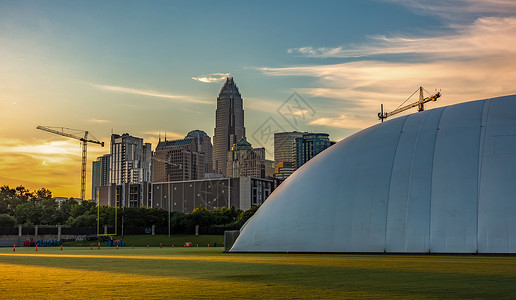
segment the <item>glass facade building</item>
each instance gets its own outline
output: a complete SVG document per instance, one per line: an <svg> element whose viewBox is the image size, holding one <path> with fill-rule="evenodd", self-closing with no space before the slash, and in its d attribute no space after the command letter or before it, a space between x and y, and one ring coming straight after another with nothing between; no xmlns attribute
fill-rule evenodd
<svg viewBox="0 0 516 300"><path fill-rule="evenodd" d="M295 163L296 165L296 169L300 167L312 158L335 143L335 142L329 140L329 134L323 133L306 133L301 137L296 139L296 159Z"/></svg>

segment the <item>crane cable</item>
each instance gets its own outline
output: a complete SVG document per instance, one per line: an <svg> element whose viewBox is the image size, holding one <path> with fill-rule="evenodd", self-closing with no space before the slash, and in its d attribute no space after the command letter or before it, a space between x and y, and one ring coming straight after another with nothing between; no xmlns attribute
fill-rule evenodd
<svg viewBox="0 0 516 300"><path fill-rule="evenodd" d="M405 101L398 106L395 110L399 109L402 105L406 103L413 95L419 91L419 89L417 89L413 94L408 97Z"/></svg>

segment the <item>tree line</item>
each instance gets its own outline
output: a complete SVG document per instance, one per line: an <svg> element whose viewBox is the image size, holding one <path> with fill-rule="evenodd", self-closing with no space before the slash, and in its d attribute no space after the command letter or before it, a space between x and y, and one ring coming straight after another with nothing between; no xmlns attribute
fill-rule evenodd
<svg viewBox="0 0 516 300"><path fill-rule="evenodd" d="M66 199L59 204L52 196L52 192L44 188L31 192L23 186L13 188L6 185L0 187L0 227L10 227L19 225L26 226L48 226L61 225L75 227L97 227L97 214L99 218L99 225L113 227L115 223L115 208L106 206L97 207L95 202L91 201L78 202L73 198ZM241 227L254 213L258 207L253 207L248 211L232 208L223 208L209 211L205 208L199 207L189 213L171 212L170 221L171 228L177 230L189 230L196 226L226 226ZM123 221L126 228L161 226L168 226L168 211L144 207L132 208L117 208L116 214L118 224Z"/></svg>

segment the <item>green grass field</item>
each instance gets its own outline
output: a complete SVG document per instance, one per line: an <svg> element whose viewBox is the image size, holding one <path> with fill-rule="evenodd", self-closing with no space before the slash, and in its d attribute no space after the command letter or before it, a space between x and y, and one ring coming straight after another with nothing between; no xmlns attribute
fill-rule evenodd
<svg viewBox="0 0 516 300"><path fill-rule="evenodd" d="M366 255L328 254L234 254L222 253L222 248L188 248L167 246L163 248L155 247L113 248L67 247L38 248L37 252L32 248L0 248L0 295L5 299L32 297L57 298L235 298L313 298L326 299L359 298L454 298L511 299L516 297L516 257L510 256Z"/></svg>
<svg viewBox="0 0 516 300"><path fill-rule="evenodd" d="M169 237L166 235L131 235L123 237L119 236L113 237L114 240L119 239L127 242L127 246L144 247L148 245L151 247L159 247L161 243L163 246L170 247L173 245L176 247L182 247L185 242L192 242L195 247L199 244L199 247L207 247L209 243L213 247L215 242L220 248L224 241L224 235L172 235ZM65 242L64 246L89 246L98 242L93 241L81 241L79 242Z"/></svg>

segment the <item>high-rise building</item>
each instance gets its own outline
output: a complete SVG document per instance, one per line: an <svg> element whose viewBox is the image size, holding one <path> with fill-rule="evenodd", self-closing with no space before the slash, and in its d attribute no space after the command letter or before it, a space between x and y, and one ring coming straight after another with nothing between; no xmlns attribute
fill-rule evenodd
<svg viewBox="0 0 516 300"><path fill-rule="evenodd" d="M168 141L160 141L155 150L153 157L153 182L160 182L181 181L203 179L204 177L206 167L205 162L205 156L204 152L199 152L199 147L197 143L198 139L196 137L188 136L186 138L178 140Z"/></svg>
<svg viewBox="0 0 516 300"><path fill-rule="evenodd" d="M124 133L123 135L113 134L111 136L111 149L110 176L109 180L111 184L120 185L124 183L134 183L151 182L151 159L152 155L150 143L143 143L143 139Z"/></svg>
<svg viewBox="0 0 516 300"><path fill-rule="evenodd" d="M315 156L335 143L334 141L329 141L329 134L323 133L305 133L302 137L296 138L296 169L300 167L305 163Z"/></svg>
<svg viewBox="0 0 516 300"><path fill-rule="evenodd" d="M293 132L282 132L274 133L274 161L276 165L282 162L295 162L295 154L296 138L302 137L305 132L291 131Z"/></svg>
<svg viewBox="0 0 516 300"><path fill-rule="evenodd" d="M251 144L243 138L234 145L227 155L227 170L226 175L229 177L248 177L265 178L265 148L252 148Z"/></svg>
<svg viewBox="0 0 516 300"><path fill-rule="evenodd" d="M204 153L204 160L205 168L204 173L213 173L213 162L212 157L213 147L211 142L211 138L203 131L199 130L193 130L188 133L186 137L195 137L197 142L198 150L199 153Z"/></svg>
<svg viewBox="0 0 516 300"><path fill-rule="evenodd" d="M97 160L92 162L92 187L91 198L93 199L97 198L95 196L95 188L99 186L100 186L100 161Z"/></svg>
<svg viewBox="0 0 516 300"><path fill-rule="evenodd" d="M96 161L93 162L92 171L92 199L96 199L95 192L95 187L102 186L106 186L110 184L109 176L110 174L110 160L111 154L105 154L105 155L98 157Z"/></svg>
<svg viewBox="0 0 516 300"><path fill-rule="evenodd" d="M236 85L234 82L232 77L228 77L217 99L216 118L216 125L214 131L215 131L213 139L213 172L226 175L227 169L227 164L228 152L232 146L246 136L245 134L244 119L243 101Z"/></svg>
<svg viewBox="0 0 516 300"><path fill-rule="evenodd" d="M307 132L301 132L293 131L291 132L280 132L274 134L274 153L275 173L274 177L280 179L285 179L289 176L295 171L296 151L296 139L301 137Z"/></svg>

